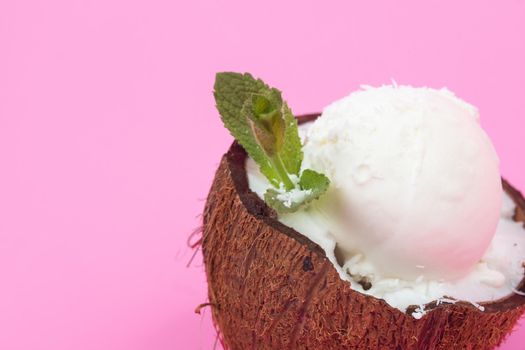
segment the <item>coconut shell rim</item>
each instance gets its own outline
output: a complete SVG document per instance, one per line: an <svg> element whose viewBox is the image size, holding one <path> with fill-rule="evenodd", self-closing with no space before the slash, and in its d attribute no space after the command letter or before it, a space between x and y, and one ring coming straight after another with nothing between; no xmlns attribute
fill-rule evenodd
<svg viewBox="0 0 525 350"><path fill-rule="evenodd" d="M225 156L227 161L227 165L237 194L249 214L283 234L308 247L308 249L322 258L327 258L324 250L316 243L294 229L278 221L276 212L271 208L256 194L249 187L245 166L245 162L247 158L247 154L241 145L234 141ZM427 312L437 308L451 308L455 305L459 304L469 306L476 309L480 312L502 312L519 307L525 304L525 296L513 293L505 297L490 301L477 303L485 308L483 311L480 310L470 302L458 300L457 302L451 303L441 302L438 306L437 301L430 302L423 306ZM517 209L525 214L525 199L522 193L511 185L506 179L502 178L502 185L504 190L513 200ZM298 116L297 117L299 124L314 121L321 113L312 113ZM525 293L525 272L524 276L516 288L517 291ZM406 313L412 313L419 305L408 306ZM514 216L515 222L518 216L516 212ZM370 297L377 298L371 295L363 294ZM393 308L400 312L397 308ZM385 302L390 308L390 305Z"/></svg>

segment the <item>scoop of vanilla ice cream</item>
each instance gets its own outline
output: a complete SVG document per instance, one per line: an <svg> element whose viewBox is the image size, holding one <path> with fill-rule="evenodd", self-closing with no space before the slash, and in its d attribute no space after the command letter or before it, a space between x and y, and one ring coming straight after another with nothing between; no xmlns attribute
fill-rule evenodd
<svg viewBox="0 0 525 350"><path fill-rule="evenodd" d="M408 279L420 277L439 279L450 279L466 274L483 255L496 231L502 199L502 189L497 155L489 139L480 126L476 108L454 96L450 91L406 86L384 86L377 88L367 87L329 105L308 130L304 147L304 166L324 173L331 179L332 195L337 197L343 214L343 229L332 232L341 250L350 254L360 254L384 276Z"/></svg>

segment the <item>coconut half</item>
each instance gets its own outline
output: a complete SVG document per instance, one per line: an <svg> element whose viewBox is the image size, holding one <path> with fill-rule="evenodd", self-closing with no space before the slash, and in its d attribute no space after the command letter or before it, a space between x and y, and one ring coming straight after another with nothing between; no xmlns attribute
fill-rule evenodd
<svg viewBox="0 0 525 350"><path fill-rule="evenodd" d="M202 248L208 283L208 295L214 321L219 329L224 345L229 349L462 349L491 349L498 345L512 329L525 310L525 297L515 293L499 300L483 303L484 312L467 302L457 302L452 304L432 302L425 306L426 314L418 320L410 315L418 306L409 307L405 314L384 301L352 290L349 282L341 280L336 270L320 247L305 236L278 221L276 213L249 189L245 167L247 155L241 146L235 142L222 159L208 196L204 212ZM525 222L525 198L504 179L503 188L516 204L514 220ZM299 117L300 123L314 120L318 114ZM525 294L525 278L516 289Z"/></svg>

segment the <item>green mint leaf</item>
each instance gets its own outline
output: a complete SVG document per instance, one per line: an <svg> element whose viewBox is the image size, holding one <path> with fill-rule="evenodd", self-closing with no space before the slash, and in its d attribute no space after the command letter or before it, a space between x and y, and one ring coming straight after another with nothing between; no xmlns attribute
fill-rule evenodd
<svg viewBox="0 0 525 350"><path fill-rule="evenodd" d="M288 172L295 174L299 174L303 157L301 141L298 132L298 126L297 119L293 116L292 112L285 103L282 110L283 119L285 124L283 150L281 156L283 162Z"/></svg>
<svg viewBox="0 0 525 350"><path fill-rule="evenodd" d="M310 169L305 169L302 173L299 182L300 188L303 190L312 190L313 197L317 198L325 192L326 192L329 186L330 181L325 175Z"/></svg>
<svg viewBox="0 0 525 350"><path fill-rule="evenodd" d="M293 177L297 178L300 172L303 155L300 138L298 132L298 124L291 110L283 99L280 91L270 87L261 80L253 78L250 74L246 73L223 72L217 73L214 88L214 94L217 108L224 124L233 136L259 166L261 172L269 181L274 188L268 189L264 196L267 203L279 213L293 212L321 196L328 188L330 182L326 176L309 169L303 171L298 182L291 181Z"/></svg>
<svg viewBox="0 0 525 350"><path fill-rule="evenodd" d="M327 191L330 183L329 179L324 175L309 169L305 169L302 173L299 182L300 188L285 192L270 188L266 192L264 196L266 203L279 213L289 213L294 212L303 206L307 205L318 198Z"/></svg>
<svg viewBox="0 0 525 350"><path fill-rule="evenodd" d="M261 171L274 187L278 188L283 184L286 190L292 190L295 186L288 175L298 175L303 156L300 139L298 133L297 123L290 109L283 100L280 91L267 85L259 79L255 79L248 73L243 74L230 72L217 73L214 88L214 94L218 110L225 125L236 139L259 166Z"/></svg>
<svg viewBox="0 0 525 350"><path fill-rule="evenodd" d="M217 73L214 88L214 94L217 108L221 116L221 119L232 135L243 147L250 156L256 161L259 166L261 171L274 186L279 184L280 180L279 176L273 167L269 159L254 138L253 132L248 120L241 117L241 111L245 102L254 94L264 89L264 82L252 79L250 75L244 75L236 73Z"/></svg>
<svg viewBox="0 0 525 350"><path fill-rule="evenodd" d="M301 207L303 203L299 201L295 201L290 198L283 197L291 192L279 192L277 189L269 188L264 195L265 202L276 211L279 213L289 213L297 211Z"/></svg>
<svg viewBox="0 0 525 350"><path fill-rule="evenodd" d="M267 156L272 157L277 155L281 145L280 143L284 136L284 129L279 117L277 110L272 105L271 101L265 96L261 94L253 94L250 99L246 100L240 113L241 117L248 119L256 140Z"/></svg>

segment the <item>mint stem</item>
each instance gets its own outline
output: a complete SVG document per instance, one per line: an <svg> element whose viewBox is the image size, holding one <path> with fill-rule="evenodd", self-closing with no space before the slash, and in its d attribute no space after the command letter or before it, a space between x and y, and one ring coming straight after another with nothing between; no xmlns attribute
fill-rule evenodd
<svg viewBox="0 0 525 350"><path fill-rule="evenodd" d="M286 190L287 191L289 191L295 188L295 184L290 179L282 161L282 160L279 155L274 155L271 159L274 166L277 172L281 178L282 183L283 183Z"/></svg>

